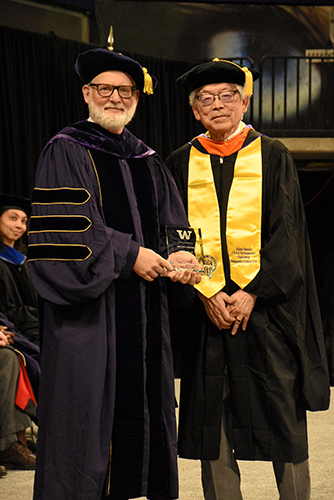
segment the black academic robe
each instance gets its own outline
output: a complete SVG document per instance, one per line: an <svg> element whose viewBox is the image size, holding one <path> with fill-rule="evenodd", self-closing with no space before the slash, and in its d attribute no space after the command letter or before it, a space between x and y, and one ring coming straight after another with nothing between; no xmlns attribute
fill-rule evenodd
<svg viewBox="0 0 334 500"><path fill-rule="evenodd" d="M47 145L39 160L30 222L28 256L31 276L40 298L40 329L42 356L42 374L39 413L39 431L34 500L68 499L94 500L106 497L107 493L124 498L148 496L167 491L171 498L178 498L173 370L164 277L150 283L139 277L132 269L140 246L145 246L166 257L165 224L186 224L186 215L174 181L158 155L126 130L119 136L110 134L98 125L84 121L64 130Z"/></svg>
<svg viewBox="0 0 334 500"><path fill-rule="evenodd" d="M23 264L19 265L6 261L0 258L0 310L16 327L25 338L38 346L39 341L38 336L38 323L37 300L36 292L30 278L26 260Z"/></svg>
<svg viewBox="0 0 334 500"><path fill-rule="evenodd" d="M245 287L245 291L257 295L256 303L245 331L240 328L234 337L229 330L218 330L208 318L201 300L197 297L185 321L183 311L182 328L173 332L177 337L177 344L181 346L181 387L179 423L179 453L181 457L213 460L218 458L222 417L225 410L229 438L237 459L300 462L308 457L306 410L324 410L328 408L330 390L324 341L314 280L309 242L295 165L289 152L281 142L262 136L263 178L261 256L261 267L256 277ZM226 241L226 210L236 157L236 153L222 159L211 154L211 160L221 217L222 249L226 283L224 291L231 295L239 288L230 278ZM171 154L166 163L173 174L187 210L187 186L190 143ZM260 134L252 130L245 141L245 146ZM196 138L194 142L200 151L205 152Z"/></svg>

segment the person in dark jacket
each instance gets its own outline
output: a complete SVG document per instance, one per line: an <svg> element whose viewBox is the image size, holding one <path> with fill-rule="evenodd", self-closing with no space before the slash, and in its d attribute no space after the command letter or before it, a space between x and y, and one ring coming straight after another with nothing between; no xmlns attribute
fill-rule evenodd
<svg viewBox="0 0 334 500"><path fill-rule="evenodd" d="M309 241L296 169L290 153L281 142L264 136L242 121L253 91L253 80L259 77L258 72L225 60L215 60L197 65L177 80L188 92L194 116L207 130L170 155L167 164L178 186L191 226L201 228L205 258L215 269L211 280L204 278L197 287L197 297L188 312L188 321L182 321L182 330L173 334L182 336L180 360L181 384L179 423L179 455L184 458L201 459L203 488L206 500L242 500L237 459L272 461L281 500L309 500L310 492L306 411L326 410L329 405L330 388L324 340L315 285Z"/></svg>
<svg viewBox="0 0 334 500"><path fill-rule="evenodd" d="M174 385L166 293L166 277L188 284L196 283L201 278L194 272L173 270L181 254L191 262L198 263L190 253L177 251L168 259L164 225L187 225L187 218L174 181L158 154L131 133L126 127L135 112L141 91L153 93L154 81L136 60L102 48L88 51L78 56L75 68L83 83L83 96L89 108L89 119L65 128L48 143L41 155L37 169L29 231L28 259L30 272L39 297L40 329L42 368L39 407L39 429L34 494L34 500L95 500L107 498L121 500L143 496L158 500L177 498L178 493Z"/></svg>
<svg viewBox="0 0 334 500"><path fill-rule="evenodd" d="M26 198L16 196L5 193L0 193L0 200L0 310L15 326L20 333L29 341L38 346L39 342L38 335L38 326L37 295L30 278L25 253L25 246L23 242L23 238L27 230L27 225L31 210L30 200Z"/></svg>

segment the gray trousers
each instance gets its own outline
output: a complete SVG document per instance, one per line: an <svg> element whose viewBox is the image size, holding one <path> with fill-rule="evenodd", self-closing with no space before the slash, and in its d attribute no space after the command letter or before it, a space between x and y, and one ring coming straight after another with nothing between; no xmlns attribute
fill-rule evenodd
<svg viewBox="0 0 334 500"><path fill-rule="evenodd" d="M20 371L20 365L17 354L11 349L4 347L0 347L0 451L3 451L10 447L12 443L18 440L16 433L31 426L31 421L30 417L15 405L16 390Z"/></svg>
<svg viewBox="0 0 334 500"><path fill-rule="evenodd" d="M240 475L239 468L227 439L222 424L222 432L219 459L214 461L202 460L202 482L205 500L243 500L240 488ZM310 500L310 482L309 465L308 460L298 463L293 463L273 462L273 466L278 490L280 495L279 500Z"/></svg>

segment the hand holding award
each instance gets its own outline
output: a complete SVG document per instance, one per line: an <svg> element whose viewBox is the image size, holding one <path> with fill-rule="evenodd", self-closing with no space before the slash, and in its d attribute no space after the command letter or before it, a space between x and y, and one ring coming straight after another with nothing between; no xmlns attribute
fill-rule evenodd
<svg viewBox="0 0 334 500"><path fill-rule="evenodd" d="M204 275L210 279L215 269L213 262L209 261L206 257L204 253L202 240L201 229L197 228L174 226L165 226L168 254L168 259L173 266L173 271L189 271L194 272L200 275Z"/></svg>

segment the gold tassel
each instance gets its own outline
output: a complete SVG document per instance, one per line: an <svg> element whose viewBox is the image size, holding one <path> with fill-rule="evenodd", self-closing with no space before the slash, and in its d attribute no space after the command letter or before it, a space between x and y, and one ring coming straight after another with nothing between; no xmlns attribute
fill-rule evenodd
<svg viewBox="0 0 334 500"><path fill-rule="evenodd" d="M108 39L108 49L111 51L115 50L114 49L113 47L114 43L113 30L113 26L110 26L109 34Z"/></svg>
<svg viewBox="0 0 334 500"><path fill-rule="evenodd" d="M146 93L148 94L146 95L150 95L154 93L153 90L153 83L152 78L148 73L147 69L143 67L144 79L144 85L143 92Z"/></svg>
<svg viewBox="0 0 334 500"><path fill-rule="evenodd" d="M250 96L253 95L253 76L251 72L248 67L243 67L242 69L245 73L245 94L246 96Z"/></svg>
<svg viewBox="0 0 334 500"><path fill-rule="evenodd" d="M216 62L226 62L235 66L242 70L245 74L245 96L249 96L253 95L253 76L250 70L246 67L242 67L235 63L231 61L221 59L217 58L215 58L211 61Z"/></svg>

